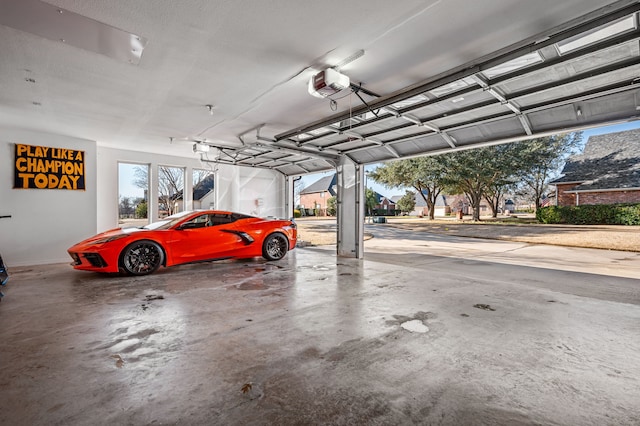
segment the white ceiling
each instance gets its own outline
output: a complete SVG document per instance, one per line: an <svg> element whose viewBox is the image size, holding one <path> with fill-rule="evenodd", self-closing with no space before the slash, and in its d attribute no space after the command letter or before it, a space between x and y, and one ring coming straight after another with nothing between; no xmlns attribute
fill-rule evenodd
<svg viewBox="0 0 640 426"><path fill-rule="evenodd" d="M235 0L231 1L191 0L48 0L46 4L35 0L1 0L0 7L0 127L15 127L94 140L102 146L194 157L192 140L205 140L219 146L241 146L241 138L255 140L257 127L262 137L270 139L295 129L362 106L360 99L348 90L338 101L334 112L327 99L314 98L307 93L307 82L314 73L337 64L361 49L365 54L341 69L352 81L384 97L479 60L503 48L538 35L605 6L603 0L427 0L349 0ZM117 43L104 49L110 56L74 46L91 41L96 25L119 34L133 33L147 42L139 62L126 60L130 46ZM639 3L625 0L612 3L612 8ZM52 40L37 34L40 30L55 34ZM71 20L57 26L56 21L63 15ZM212 115L205 106L214 105ZM364 157L363 162L380 160ZM46 5L57 6L48 12Z"/></svg>

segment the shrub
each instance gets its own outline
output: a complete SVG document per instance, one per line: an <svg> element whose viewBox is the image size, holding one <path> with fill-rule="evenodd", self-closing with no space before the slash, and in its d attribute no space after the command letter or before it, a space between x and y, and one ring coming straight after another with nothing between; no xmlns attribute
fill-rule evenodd
<svg viewBox="0 0 640 426"><path fill-rule="evenodd" d="M337 197L333 196L327 199L327 215L330 216L336 216L337 212L336 201L337 203Z"/></svg>
<svg viewBox="0 0 640 426"><path fill-rule="evenodd" d="M136 218L147 218L147 213L148 215L147 208L147 204L146 202L142 202L136 207L135 214Z"/></svg>
<svg viewBox="0 0 640 426"><path fill-rule="evenodd" d="M294 213L294 218L299 218L301 217L301 213L300 210L296 209L295 209L293 213Z"/></svg>
<svg viewBox="0 0 640 426"><path fill-rule="evenodd" d="M614 216L614 220L618 223L625 225L640 225L640 204L633 204L631 205L621 205L615 212Z"/></svg>
<svg viewBox="0 0 640 426"><path fill-rule="evenodd" d="M549 206L547 207L537 209L536 214L536 218L539 222L547 224L552 224L563 223L563 217L560 210L564 207L554 206Z"/></svg>
<svg viewBox="0 0 640 426"><path fill-rule="evenodd" d="M640 204L614 204L612 205L593 205L571 206L551 206L543 208L537 210L536 217L538 221L547 224L567 224L590 225L600 224L619 225L640 225Z"/></svg>

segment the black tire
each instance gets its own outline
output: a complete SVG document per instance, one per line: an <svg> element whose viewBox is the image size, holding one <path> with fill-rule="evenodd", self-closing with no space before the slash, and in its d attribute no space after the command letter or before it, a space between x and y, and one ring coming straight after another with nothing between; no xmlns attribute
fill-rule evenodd
<svg viewBox="0 0 640 426"><path fill-rule="evenodd" d="M288 240L286 236L280 233L273 233L267 237L264 241L262 250L262 254L264 258L270 261L280 260L285 256L288 250Z"/></svg>
<svg viewBox="0 0 640 426"><path fill-rule="evenodd" d="M121 255L121 266L128 274L135 275L147 275L157 270L164 260L164 252L159 244L152 241L142 240L131 244L124 249Z"/></svg>

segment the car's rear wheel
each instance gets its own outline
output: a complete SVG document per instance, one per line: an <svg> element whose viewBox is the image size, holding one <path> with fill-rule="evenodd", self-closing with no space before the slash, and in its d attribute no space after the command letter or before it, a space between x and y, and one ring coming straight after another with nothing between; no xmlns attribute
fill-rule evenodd
<svg viewBox="0 0 640 426"><path fill-rule="evenodd" d="M280 233L275 233L268 236L264 241L263 246L262 252L264 258L271 261L278 260L282 259L286 254L288 250L288 240L286 236Z"/></svg>
<svg viewBox="0 0 640 426"><path fill-rule="evenodd" d="M144 275L149 274L157 270L164 260L164 253L160 245L152 241L143 240L134 242L125 248L121 256L121 265L126 272L133 275Z"/></svg>

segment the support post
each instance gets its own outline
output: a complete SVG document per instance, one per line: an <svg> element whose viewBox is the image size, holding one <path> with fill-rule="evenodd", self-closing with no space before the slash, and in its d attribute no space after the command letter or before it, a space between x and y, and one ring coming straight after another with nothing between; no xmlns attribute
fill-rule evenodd
<svg viewBox="0 0 640 426"><path fill-rule="evenodd" d="M148 210L147 213L150 223L158 221L160 213L159 212L159 180L158 163L152 163L148 165L149 169L149 175L148 181L151 185L148 185L149 191L147 203Z"/></svg>
<svg viewBox="0 0 640 426"><path fill-rule="evenodd" d="M295 200L294 189L294 183L295 179L291 176L285 176L284 189L285 193L284 200L284 207L285 211L283 217L288 219L294 217Z"/></svg>
<svg viewBox="0 0 640 426"><path fill-rule="evenodd" d="M337 256L357 258L360 259L364 257L364 250L363 246L364 238L364 215L365 211L364 192L364 166L357 164L347 157L343 155L337 168L337 185L338 189L337 206Z"/></svg>

